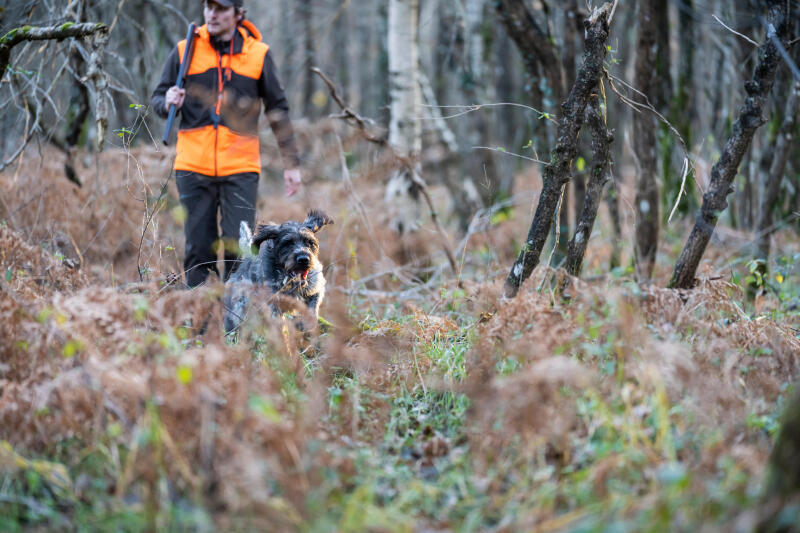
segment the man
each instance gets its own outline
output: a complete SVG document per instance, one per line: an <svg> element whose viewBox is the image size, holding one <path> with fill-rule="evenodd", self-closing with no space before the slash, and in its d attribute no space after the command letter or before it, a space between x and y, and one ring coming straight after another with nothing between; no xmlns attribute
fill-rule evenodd
<svg viewBox="0 0 800 533"><path fill-rule="evenodd" d="M192 288L203 283L210 272L218 273L216 266L217 248L222 242L225 258L225 280L229 276L237 260L240 221L246 221L252 229L254 224L258 182L261 169L258 133L258 121L263 103L282 155L286 196L291 196L299 189L301 178L292 126L288 116L288 106L268 45L262 42L260 32L244 17L243 0L206 0L204 6L205 23L196 33L192 58L183 90L175 86L186 42L180 41L168 57L160 82L152 97L152 107L161 116L166 118L170 104L177 106L181 114L174 169L181 202L187 213L185 228L186 248L184 262L187 285ZM217 211L221 214L221 236L217 224Z"/></svg>

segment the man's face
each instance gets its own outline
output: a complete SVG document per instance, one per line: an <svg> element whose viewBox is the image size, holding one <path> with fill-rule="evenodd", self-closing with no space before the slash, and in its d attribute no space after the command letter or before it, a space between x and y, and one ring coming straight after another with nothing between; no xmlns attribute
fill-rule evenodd
<svg viewBox="0 0 800 533"><path fill-rule="evenodd" d="M210 35L227 39L231 39L240 15L237 15L234 7L225 7L212 0L206 0L204 7L204 16L208 31Z"/></svg>

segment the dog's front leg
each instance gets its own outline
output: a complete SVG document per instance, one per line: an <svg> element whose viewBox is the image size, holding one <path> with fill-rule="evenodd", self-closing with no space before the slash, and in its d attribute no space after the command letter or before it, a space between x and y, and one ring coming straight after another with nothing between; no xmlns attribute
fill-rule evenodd
<svg viewBox="0 0 800 533"><path fill-rule="evenodd" d="M321 302L320 294L318 293L305 300L306 306L309 312L301 317L298 317L296 324L297 329L302 332L308 332L312 331L317 327L318 323L319 309ZM304 322L304 318L311 324L307 324Z"/></svg>
<svg viewBox="0 0 800 533"><path fill-rule="evenodd" d="M224 300L225 306L224 324L226 336L238 330L245 318L249 304L249 297L246 290L241 287L234 287Z"/></svg>

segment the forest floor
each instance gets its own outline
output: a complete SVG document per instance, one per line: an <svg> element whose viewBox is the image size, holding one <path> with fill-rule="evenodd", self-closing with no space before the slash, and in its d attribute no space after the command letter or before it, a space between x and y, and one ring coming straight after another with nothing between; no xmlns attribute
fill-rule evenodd
<svg viewBox="0 0 800 533"><path fill-rule="evenodd" d="M790 230L776 235L777 256L758 296L747 297L749 235L723 229L705 256L697 289L685 293L664 289L690 223L675 222L664 229L653 286L638 287L630 269L630 219L625 222L623 268L607 269L613 238L603 211L587 252L583 280L572 280L569 300L563 300L550 289L557 272L541 265L514 301L499 301L501 286L531 221L531 200L540 185L536 173L516 177L517 206L483 215L467 240L447 224L459 261L459 274L451 273L426 214L415 242L398 248L385 222L381 182L351 164L352 186L343 181L336 156L329 173L313 175L303 198L285 201L277 179L262 178L259 220L303 219L307 206L324 209L336 222L319 234L329 290L321 311L325 323L319 335L303 337L283 319L252 317L235 345L222 337L219 282L191 291L179 290L167 280L180 270L183 218L165 154L146 146L77 157L82 189L64 179L63 154L49 147L29 150L20 164L0 176L0 531L22 530L521 531L651 531L750 530L758 518L759 500L783 402L790 398L800 362L800 245ZM446 193L433 183L436 202L445 202ZM400 257L417 261L411 269Z"/></svg>

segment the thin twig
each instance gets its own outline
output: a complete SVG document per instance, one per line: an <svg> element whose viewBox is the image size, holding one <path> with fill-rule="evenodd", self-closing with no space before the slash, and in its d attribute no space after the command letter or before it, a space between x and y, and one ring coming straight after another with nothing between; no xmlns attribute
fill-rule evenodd
<svg viewBox="0 0 800 533"><path fill-rule="evenodd" d="M397 163L407 168L410 181L419 188L429 208L432 220L439 235L443 248L454 274L458 276L458 268L447 236L440 223L426 184L422 178L414 171L414 164L411 158L402 156L395 151L386 138L378 138L372 135L367 131L365 119L350 109L338 94L334 84L318 67L312 67L311 71L321 77L326 84L332 97L340 107L347 119L355 121L363 136L370 141L388 149Z"/></svg>
<svg viewBox="0 0 800 533"><path fill-rule="evenodd" d="M648 96L623 80L615 77L606 69L603 70L613 92L620 98L622 102L630 106L634 111L639 112L646 110L652 113L664 124L665 124L675 137L681 146L684 152L684 169L681 188L670 216L670 220L685 191L685 180L688 174L690 168L694 168L690 156L689 150L685 141L678 131L650 102ZM626 87L641 96L645 100L644 104L636 101L622 94L614 84L614 81L618 81Z"/></svg>
<svg viewBox="0 0 800 533"><path fill-rule="evenodd" d="M681 184L678 196L676 200L667 222L670 223L674 214L677 210L680 200L683 195L685 191L686 179L688 175L689 167L689 162L688 158L684 158L684 161L682 169L682 173Z"/></svg>
<svg viewBox="0 0 800 533"><path fill-rule="evenodd" d="M781 42L776 36L774 31L771 31L764 20L764 25L767 26L767 33L768 37L776 47L783 60L787 65L795 79L800 83L800 70L794 62ZM791 46L791 43L786 46Z"/></svg>
<svg viewBox="0 0 800 533"><path fill-rule="evenodd" d="M487 147L483 146L475 146L471 149L481 149L488 150L505 154L520 158L545 165L549 165L551 163L526 156L508 151L504 149Z"/></svg>
<svg viewBox="0 0 800 533"><path fill-rule="evenodd" d="M485 108L502 106L519 107L532 111L538 114L540 119L546 119L558 125L558 118L555 114L539 110L530 106L513 102L494 102L492 103L475 104L465 105L441 105L433 106L423 104L423 107L434 107L444 109L452 108L463 110L450 115L442 116L441 119L447 119L459 117ZM421 120L431 120L431 117L416 117Z"/></svg>
<svg viewBox="0 0 800 533"><path fill-rule="evenodd" d="M333 82L317 67L312 67L311 71L321 77L327 86L332 97L342 110L343 114L342 118L355 121L362 134L365 138L371 142L384 146L388 146L388 140L383 137L377 137L371 134L367 130L366 119L363 118L348 107L339 95Z"/></svg>
<svg viewBox="0 0 800 533"><path fill-rule="evenodd" d="M751 44L757 47L759 46L759 44L745 35L732 29L719 19L716 14L712 14L712 17L720 24L734 34L742 38Z"/></svg>
<svg viewBox="0 0 800 533"><path fill-rule="evenodd" d="M619 0L615 0L612 8L608 18L608 22L609 26L611 25L616 9L618 5Z"/></svg>
<svg viewBox="0 0 800 533"><path fill-rule="evenodd" d="M369 234L373 241L373 243L380 252L383 257L387 257L386 253L381 244L375 237L377 234L374 228L363 204L360 198L357 194L353 185L347 164L341 139L337 133L336 138L338 146L343 179L346 188L356 205L357 209L369 231Z"/></svg>
<svg viewBox="0 0 800 533"><path fill-rule="evenodd" d="M173 174L171 170L166 180L162 184L160 192L153 205L151 212L147 215L140 239L140 240L137 252L137 271L139 275L140 281L144 281L143 272L141 265L141 260L142 248L147 230L156 213L159 211L159 207L162 199L166 195L169 182Z"/></svg>

